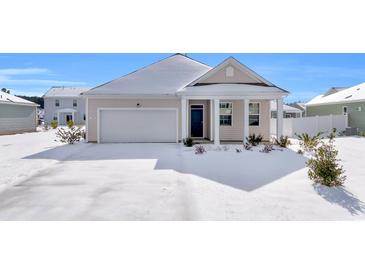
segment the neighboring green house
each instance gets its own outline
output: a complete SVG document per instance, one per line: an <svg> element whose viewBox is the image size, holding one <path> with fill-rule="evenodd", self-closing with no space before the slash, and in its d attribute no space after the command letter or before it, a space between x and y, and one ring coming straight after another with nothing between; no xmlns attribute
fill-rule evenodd
<svg viewBox="0 0 365 274"><path fill-rule="evenodd" d="M357 128L361 131L365 131L365 83L362 83L353 87L347 88L332 88L325 93L314 98L306 104L306 110L307 116L323 116L332 114L335 115L341 114L348 115L348 126L353 128Z"/></svg>

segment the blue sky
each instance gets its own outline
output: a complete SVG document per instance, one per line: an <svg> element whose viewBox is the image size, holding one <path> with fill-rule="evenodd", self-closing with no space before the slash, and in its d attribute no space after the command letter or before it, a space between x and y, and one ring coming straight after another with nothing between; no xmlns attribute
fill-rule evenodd
<svg viewBox="0 0 365 274"><path fill-rule="evenodd" d="M5 87L11 90L12 94L25 95L42 95L52 86L71 85L92 87L111 80L166 57L172 54L0 54L0 88ZM345 87L365 82L365 54L216 54L211 53L207 54L188 54L188 56L211 66L215 66L229 56L233 56L240 61L273 83L291 92L291 95L286 98L286 102L299 101L306 101L334 86Z"/></svg>

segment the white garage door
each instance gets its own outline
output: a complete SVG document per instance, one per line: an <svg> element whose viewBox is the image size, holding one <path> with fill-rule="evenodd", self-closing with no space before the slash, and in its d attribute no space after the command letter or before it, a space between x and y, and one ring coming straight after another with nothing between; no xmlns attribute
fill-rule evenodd
<svg viewBox="0 0 365 274"><path fill-rule="evenodd" d="M100 109L99 118L99 140L101 143L116 142L177 142L177 109L152 109L140 108L138 109Z"/></svg>

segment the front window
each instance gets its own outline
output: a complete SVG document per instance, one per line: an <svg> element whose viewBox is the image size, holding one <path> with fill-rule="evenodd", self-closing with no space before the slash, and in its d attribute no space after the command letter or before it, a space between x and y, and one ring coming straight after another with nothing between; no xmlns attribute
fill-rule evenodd
<svg viewBox="0 0 365 274"><path fill-rule="evenodd" d="M73 100L73 107L77 107L77 100Z"/></svg>
<svg viewBox="0 0 365 274"><path fill-rule="evenodd" d="M258 103L250 103L249 106L249 125L252 126L260 126L260 104Z"/></svg>
<svg viewBox="0 0 365 274"><path fill-rule="evenodd" d="M232 117L233 109L232 102L221 102L220 105L220 125L223 126L231 126L232 124Z"/></svg>
<svg viewBox="0 0 365 274"><path fill-rule="evenodd" d="M55 106L58 107L60 106L60 103L58 99L56 99L55 102Z"/></svg>

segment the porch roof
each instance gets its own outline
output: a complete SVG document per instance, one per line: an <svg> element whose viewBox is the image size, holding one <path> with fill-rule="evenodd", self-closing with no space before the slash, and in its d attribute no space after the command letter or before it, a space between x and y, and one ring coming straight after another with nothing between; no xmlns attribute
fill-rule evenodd
<svg viewBox="0 0 365 274"><path fill-rule="evenodd" d="M211 84L207 85L190 86L186 87L177 92L178 95L183 96L245 96L263 96L272 95L278 97L283 97L288 95L288 92L282 89L275 86L266 86L247 84Z"/></svg>

